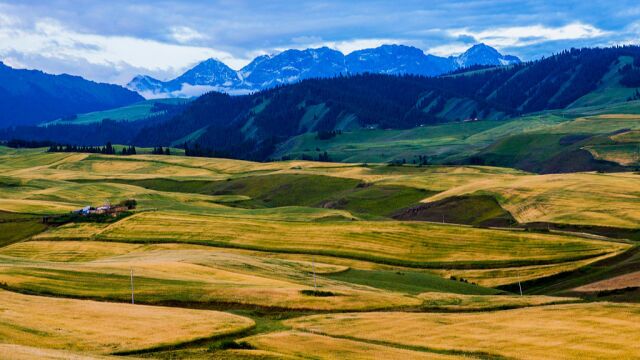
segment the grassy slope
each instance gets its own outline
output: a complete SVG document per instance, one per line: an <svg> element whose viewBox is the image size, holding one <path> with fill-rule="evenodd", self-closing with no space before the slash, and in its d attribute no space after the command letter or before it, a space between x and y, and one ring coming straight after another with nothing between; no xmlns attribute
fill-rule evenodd
<svg viewBox="0 0 640 360"><path fill-rule="evenodd" d="M467 283L449 280L436 275L407 271L377 271L357 270L351 269L345 272L341 272L327 276L333 279L360 284L388 290L416 294L427 292L443 292L459 294L474 294L481 295L496 294L496 290L480 288Z"/></svg>
<svg viewBox="0 0 640 360"><path fill-rule="evenodd" d="M525 291L530 294L571 294L576 295L575 289L604 280L640 271L640 248L636 247L628 251L615 257L598 261L578 269L548 277L538 279L534 279L523 284ZM505 288L513 289L515 285L511 284ZM607 299L607 296L602 296L601 299Z"/></svg>
<svg viewBox="0 0 640 360"><path fill-rule="evenodd" d="M425 197L430 201L477 192L490 196L521 219L552 219L573 222L626 224L634 221L636 175L581 174L543 177L506 169L486 167L405 167L301 162L297 161L261 164L230 160L140 155L126 158L83 154L42 154L35 151L0 150L0 168L3 172L0 207L31 212L59 212L85 204L99 204L105 200L136 197L142 209L158 208L162 211L141 213L116 224L70 224L39 234L37 238L57 240L19 243L0 249L0 280L13 290L63 296L125 301L130 297L129 278L131 267L135 272L137 300L144 302L178 305L229 306L251 309L341 310L406 309L460 311L493 310L571 300L561 298L492 296L493 290L447 279L451 274L491 285L538 277L584 266L604 250L615 252L628 245L549 234L540 234L391 221L351 221L378 215ZM301 345L297 332L254 336L250 341L260 348L284 354ZM387 352L395 356L395 347L417 346L414 353L435 355L424 348L431 345L377 344L376 353ZM195 239L204 244L249 248L257 251L213 248L183 244L147 244L159 241L191 242ZM356 356L369 354L371 344L358 340L345 344ZM337 295L325 297L307 296L300 291L312 289L314 266L319 289ZM475 355L495 349L474 349L463 343L445 351ZM400 267L399 265L439 266L432 271L445 278ZM340 348L342 340L325 336L309 340ZM90 239L94 237L117 241L112 243L59 241L66 239ZM228 350L210 353L204 350L204 356L245 356ZM225 206L230 201L262 208L248 209ZM524 266L522 259L535 262L554 262L558 264ZM268 331L288 329L277 319ZM335 207L331 209L300 206L280 207L289 204ZM476 269L446 269L453 263ZM83 338L73 334L67 342L81 342ZM34 343L56 348L54 342ZM611 318L604 311L597 316ZM60 328L73 328L65 323Z"/></svg>
<svg viewBox="0 0 640 360"><path fill-rule="evenodd" d="M306 206L341 209L358 214L380 216L389 215L398 210L417 203L434 192L402 186L368 185L354 179L343 178L315 175L293 174L275 174L269 175L236 178L223 181L207 181L203 180L177 181L169 179L123 180L114 181L135 185L154 190L213 195L242 196L247 200L235 202L234 206L250 208L293 206Z"/></svg>
<svg viewBox="0 0 640 360"><path fill-rule="evenodd" d="M186 99L156 99L154 100L147 100L127 106L108 110L88 113L78 115L76 119L69 120L61 119L55 120L44 125L65 124L83 125L100 122L104 119L120 121L134 121L144 119L156 114L158 113L151 112L155 103L176 104L184 103Z"/></svg>
<svg viewBox="0 0 640 360"><path fill-rule="evenodd" d="M30 215L5 212L0 211L0 247L3 247L18 241L28 238L41 232L46 229L46 225L42 224L41 218Z"/></svg>
<svg viewBox="0 0 640 360"><path fill-rule="evenodd" d="M601 135L625 129L637 129L640 107L632 104L636 102L611 104L601 99L588 106L577 105L569 110L542 113L506 121L485 121L466 123L457 123L404 130L356 130L344 133L328 140L319 140L314 133L301 135L282 144L272 157L277 158L284 156L299 158L304 154L315 158L320 152L327 151L332 159L338 161L381 162L404 160L410 163L417 160L418 156L425 156L433 163L441 163L467 161L471 156L481 156L487 164L516 167L535 172L557 172L580 171L584 169L615 169L610 165L597 163L587 152L580 152L584 148L591 151L589 141L577 144L566 144L561 140L568 135ZM623 159L634 153L624 148L615 150L624 152ZM616 157L595 156L599 159L617 161ZM581 155L580 163L575 165L577 154ZM630 163L622 161L623 166Z"/></svg>
<svg viewBox="0 0 640 360"><path fill-rule="evenodd" d="M98 302L30 296L1 291L0 306L5 310L0 313L0 340L8 343L102 354L135 350L167 345L236 332L249 328L254 324L250 319L220 312L144 306L139 305L99 303Z"/></svg>
<svg viewBox="0 0 640 360"><path fill-rule="evenodd" d="M379 313L322 315L290 320L288 324L298 329L363 341L374 341L388 343L398 346L413 346L429 349L469 351L513 358L529 359L550 358L555 354L564 359L604 358L632 358L638 353L635 339L640 328L640 306L603 303L588 304L560 305L474 314L437 314Z"/></svg>
<svg viewBox="0 0 640 360"><path fill-rule="evenodd" d="M415 223L362 221L350 222L339 222L329 221L318 223L284 222L220 216L205 216L175 213L147 212L130 217L111 226L97 234L98 239L123 242L184 242L218 246L281 252L319 254L407 266L426 267L454 266L459 267L486 267L563 262L620 250L627 245L601 242L564 236L482 229L462 228L455 226ZM242 230L252 228L250 233Z"/></svg>
<svg viewBox="0 0 640 360"><path fill-rule="evenodd" d="M136 299L138 303L211 306L230 304L240 307L253 306L265 308L327 310L358 310L420 305L421 300L399 291L384 291L326 278L321 274L343 271L345 267L321 263L296 260L275 259L257 254L251 256L217 250L205 247L168 245L146 246L102 243L96 242L44 242L37 241L13 245L0 251L0 281L10 289L32 293L127 302L131 297L129 280L130 270L134 269ZM316 284L322 291L330 291L337 296L319 297L305 295L302 291L312 289L314 282L312 272L314 268L318 274ZM484 288L468 286L472 294L490 291ZM446 291L445 284L440 284L441 290ZM110 246L114 248L112 252L106 251Z"/></svg>
<svg viewBox="0 0 640 360"><path fill-rule="evenodd" d="M420 205L395 213L394 218L401 220L411 220L454 223L481 226L509 227L517 223L510 213L503 209L494 197L483 195L475 196L454 196L437 201Z"/></svg>
<svg viewBox="0 0 640 360"><path fill-rule="evenodd" d="M304 154L316 157L320 151L328 151L332 160L350 162L384 162L394 160L405 159L410 162L418 155L427 155L442 159L446 156L480 145L473 142L467 142L466 139L472 135L495 128L503 124L503 122L490 121L458 123L427 127L423 127L407 130L360 130L344 133L328 140L318 140L315 133L308 133L294 138L288 141L279 148L272 157L277 158L287 155L298 158Z"/></svg>

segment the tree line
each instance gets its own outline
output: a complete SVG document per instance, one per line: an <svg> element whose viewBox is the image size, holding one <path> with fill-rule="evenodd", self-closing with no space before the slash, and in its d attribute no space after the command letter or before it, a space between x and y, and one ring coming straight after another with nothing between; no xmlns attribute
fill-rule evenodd
<svg viewBox="0 0 640 360"><path fill-rule="evenodd" d="M118 152L113 146L110 141L104 146L80 146L68 144L66 145L60 145L54 144L49 147L48 152L68 152L91 153L95 154L116 155L136 155L137 153L136 147L132 145L124 147Z"/></svg>

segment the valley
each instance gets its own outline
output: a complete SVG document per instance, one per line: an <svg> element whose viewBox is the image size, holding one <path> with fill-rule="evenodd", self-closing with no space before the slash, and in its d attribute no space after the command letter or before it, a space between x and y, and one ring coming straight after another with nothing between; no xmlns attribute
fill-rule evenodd
<svg viewBox="0 0 640 360"><path fill-rule="evenodd" d="M0 308L0 350L25 356L73 356L101 357L270 359L320 357L369 358L383 354L384 358L536 358L550 354L551 346L563 346L566 358L628 356L636 352L633 335L638 318L637 247L640 220L639 175L633 172L599 173L593 172L543 175L502 167L475 165L440 165L302 161L257 162L177 155L116 155L46 152L47 148L15 149L0 147ZM50 221L80 208L118 202L135 198L136 208L116 218L72 217L61 223ZM549 132L588 126L580 119L541 125L530 130ZM598 347L573 346L571 338L598 339ZM624 116L591 115L587 121L626 121ZM473 122L479 132L499 131L510 123L484 127ZM620 141L635 141L633 130L613 136ZM558 329L564 335L550 339L548 328ZM99 328L87 330L98 319L103 319ZM610 336L624 328L625 337Z"/></svg>
<svg viewBox="0 0 640 360"><path fill-rule="evenodd" d="M91 2L32 2L15 5L0 1L0 217L0 359L330 359L640 359L640 46L632 44L639 27L631 22L615 30L608 27L638 12L613 3L598 7L584 2L558 5L521 2L517 7L496 2L429 2L427 10L407 1L385 8L384 2L299 3L257 2L110 2L93 9ZM265 21L264 13L288 12L291 7L296 15ZM545 11L534 18L505 8ZM586 18L575 15L587 5L595 7ZM372 24L345 31L345 23ZM323 22L318 16L329 8L333 14ZM463 16L469 7L483 16ZM591 21L613 9L605 21ZM108 26L100 35L91 29Z"/></svg>

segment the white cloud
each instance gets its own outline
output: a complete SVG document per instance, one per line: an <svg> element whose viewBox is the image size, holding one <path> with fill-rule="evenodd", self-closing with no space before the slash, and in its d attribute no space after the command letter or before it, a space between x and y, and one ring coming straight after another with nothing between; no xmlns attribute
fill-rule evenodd
<svg viewBox="0 0 640 360"><path fill-rule="evenodd" d="M472 45L465 43L453 43L451 44L447 44L430 48L425 52L434 55L448 57L446 56L458 55L464 52L469 49Z"/></svg>
<svg viewBox="0 0 640 360"><path fill-rule="evenodd" d="M507 27L496 28L479 31L474 31L467 28L460 29L456 29L448 31L451 36L472 36L479 41L497 47L516 47L532 45L547 41L568 40L587 39L605 36L609 33L590 25L579 22L575 22L559 27L549 27L542 25Z"/></svg>
<svg viewBox="0 0 640 360"><path fill-rule="evenodd" d="M354 51L363 49L379 47L379 46L387 44L394 44L405 43L407 42L399 39L386 39L382 38L380 39L357 39L344 41L334 42L326 42L325 45L331 48L337 49L346 55Z"/></svg>
<svg viewBox="0 0 640 360"><path fill-rule="evenodd" d="M213 91L224 92L233 95L245 95L254 91L246 89L236 90L238 89L231 89L223 87L206 85L194 85L183 83L180 90L173 91L168 93L166 92L143 91L138 93L146 99L154 99L171 97L176 98L186 98L197 97L205 93Z"/></svg>
<svg viewBox="0 0 640 360"><path fill-rule="evenodd" d="M204 47L170 44L157 41L124 36L110 36L81 33L70 30L57 22L50 20L39 20L32 29L23 29L12 26L6 26L5 16L1 16L0 21L0 57L7 57L11 54L20 53L26 58L31 56L51 59L72 61L83 60L91 64L103 66L107 65L119 69L133 68L146 69L150 72L165 72L178 73L197 62L213 57L218 59L234 67L239 68L247 63L247 59L239 59L226 52ZM111 79L97 79L105 82Z"/></svg>
<svg viewBox="0 0 640 360"><path fill-rule="evenodd" d="M184 26L171 27L171 37L175 40L180 43L186 43L190 42L194 40L200 40L208 38L203 34L191 28Z"/></svg>

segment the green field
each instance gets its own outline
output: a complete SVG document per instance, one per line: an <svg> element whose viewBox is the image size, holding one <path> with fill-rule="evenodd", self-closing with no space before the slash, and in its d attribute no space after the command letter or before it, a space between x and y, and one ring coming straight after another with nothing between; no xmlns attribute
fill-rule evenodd
<svg viewBox="0 0 640 360"><path fill-rule="evenodd" d="M96 154L46 153L44 149L17 150L0 147L0 287L3 292L0 316L0 354L15 352L26 358L115 355L166 359L185 358L277 359L282 358L389 358L527 358L501 349L514 345L505 336L517 327L510 314L540 323L527 329L527 337L548 341L545 328L575 326L574 336L589 338L602 336L600 355L623 356L629 353L626 343L592 330L617 320L631 333L638 313L632 306L590 301L638 302L640 293L620 288L633 286L638 268L636 243L624 237L637 231L640 218L639 175L631 172L539 175L508 168L482 166L403 165L290 161L261 163L233 160L151 155L113 156ZM64 214L84 206L118 202L135 198L138 205L132 215L103 222L73 220L64 224L43 224L43 217ZM515 123L463 123L466 138L483 144L496 133L510 133ZM556 141L566 135L549 132L559 126L588 126L557 117L542 117L531 130L545 128L545 136ZM495 344L483 345L449 321L464 324L483 336L495 337ZM440 337L436 344L413 337L427 327ZM621 133L610 140L633 145L635 133ZM584 357L584 352L562 342L570 359ZM549 354L548 348L527 344L530 354ZM564 319L545 323L539 316L554 316L556 308ZM549 224L549 228L529 227L531 223ZM131 302L132 282L136 305L124 304ZM144 322L145 332L134 332ZM90 331L99 318L101 326Z"/></svg>
<svg viewBox="0 0 640 360"><path fill-rule="evenodd" d="M117 121L135 121L144 119L161 114L163 112L154 111L154 104L158 103L165 104L181 104L189 101L184 99L157 99L153 100L148 100L119 108L82 114L78 114L75 118L59 119L43 124L44 125L70 124L77 125L84 125L101 122L106 119Z"/></svg>
<svg viewBox="0 0 640 360"><path fill-rule="evenodd" d="M283 157L297 159L305 157L318 158L319 153L327 152L331 160L345 162L397 162L411 164L422 164L477 163L516 168L538 173L570 172L591 170L620 171L637 163L637 141L633 140L633 131L640 129L640 106L632 102L610 106L605 102L598 105L580 106L566 110L536 114L510 120L463 122L401 130L361 129L347 130L330 139L320 140L315 133L308 133L295 137L280 145L272 157L278 159ZM615 114L598 110L614 108ZM624 138L616 134L625 132L632 134Z"/></svg>

